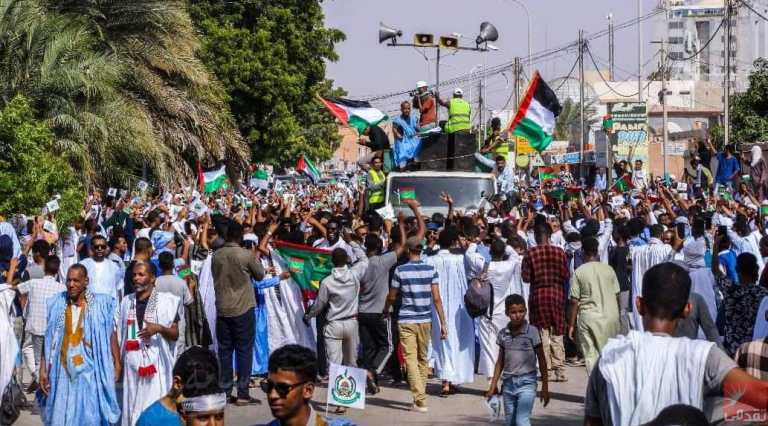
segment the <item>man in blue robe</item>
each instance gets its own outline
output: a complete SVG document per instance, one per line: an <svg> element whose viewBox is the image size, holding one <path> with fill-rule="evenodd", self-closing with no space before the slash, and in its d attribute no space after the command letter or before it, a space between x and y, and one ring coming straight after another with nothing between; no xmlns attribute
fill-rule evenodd
<svg viewBox="0 0 768 426"><path fill-rule="evenodd" d="M67 291L53 296L48 300L47 324L43 355L40 366L39 381L41 394L39 394L44 425L108 425L117 423L121 415L115 392L115 379L120 377L121 368L117 337L114 327L116 302L111 295L90 293L87 289L88 283L87 271L84 266L77 264L69 268L66 280Z"/></svg>
<svg viewBox="0 0 768 426"><path fill-rule="evenodd" d="M394 152L393 159L396 167L402 169L406 166L409 161L413 161L418 155L421 147L421 141L418 135L418 120L415 115L411 113L411 104L406 101L401 104L401 115L393 118L393 131L395 138Z"/></svg>

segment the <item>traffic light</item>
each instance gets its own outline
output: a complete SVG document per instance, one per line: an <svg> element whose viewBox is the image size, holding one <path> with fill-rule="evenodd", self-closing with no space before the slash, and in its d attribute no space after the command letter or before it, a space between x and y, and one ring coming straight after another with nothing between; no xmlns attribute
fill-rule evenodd
<svg viewBox="0 0 768 426"><path fill-rule="evenodd" d="M448 49L457 49L458 47L458 38L456 37L455 37L444 36L440 37L440 42L439 44L441 48Z"/></svg>
<svg viewBox="0 0 768 426"><path fill-rule="evenodd" d="M434 40L434 36L431 34L418 33L414 35L414 45L421 47L435 47Z"/></svg>

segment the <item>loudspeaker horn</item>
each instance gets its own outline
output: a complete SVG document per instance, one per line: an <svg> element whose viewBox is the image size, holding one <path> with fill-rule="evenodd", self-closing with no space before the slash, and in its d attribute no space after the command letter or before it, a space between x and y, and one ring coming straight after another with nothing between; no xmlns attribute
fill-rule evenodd
<svg viewBox="0 0 768 426"><path fill-rule="evenodd" d="M402 36L402 31L388 26L380 22L379 33L379 43L382 43L390 39L392 44L396 44L396 38Z"/></svg>
<svg viewBox="0 0 768 426"><path fill-rule="evenodd" d="M476 44L481 44L487 42L492 42L498 40L498 32L495 26L488 22L482 22L480 28L480 32L476 39Z"/></svg>

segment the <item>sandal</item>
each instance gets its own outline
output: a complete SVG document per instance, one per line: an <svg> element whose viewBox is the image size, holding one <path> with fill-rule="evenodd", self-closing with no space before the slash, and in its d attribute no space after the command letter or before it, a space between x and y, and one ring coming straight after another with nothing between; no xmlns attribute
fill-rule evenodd
<svg viewBox="0 0 768 426"><path fill-rule="evenodd" d="M439 393L439 397L443 398L447 398L450 394L451 395L450 389L442 389L440 395Z"/></svg>

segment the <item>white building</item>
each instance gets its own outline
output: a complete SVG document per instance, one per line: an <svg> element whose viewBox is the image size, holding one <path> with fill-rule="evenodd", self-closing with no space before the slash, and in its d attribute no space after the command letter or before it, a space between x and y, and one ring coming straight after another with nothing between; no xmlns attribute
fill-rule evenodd
<svg viewBox="0 0 768 426"><path fill-rule="evenodd" d="M725 81L725 25L721 26L725 15L725 0L661 0L659 7L666 8L667 13L659 15L655 22L653 40L657 41L666 39L671 62L671 76L672 80ZM731 42L731 81L736 91L744 91L748 86L748 76L755 58L768 56L768 23L745 6L736 3L731 20L732 31ZM750 5L763 15L768 14L768 0L750 0Z"/></svg>

